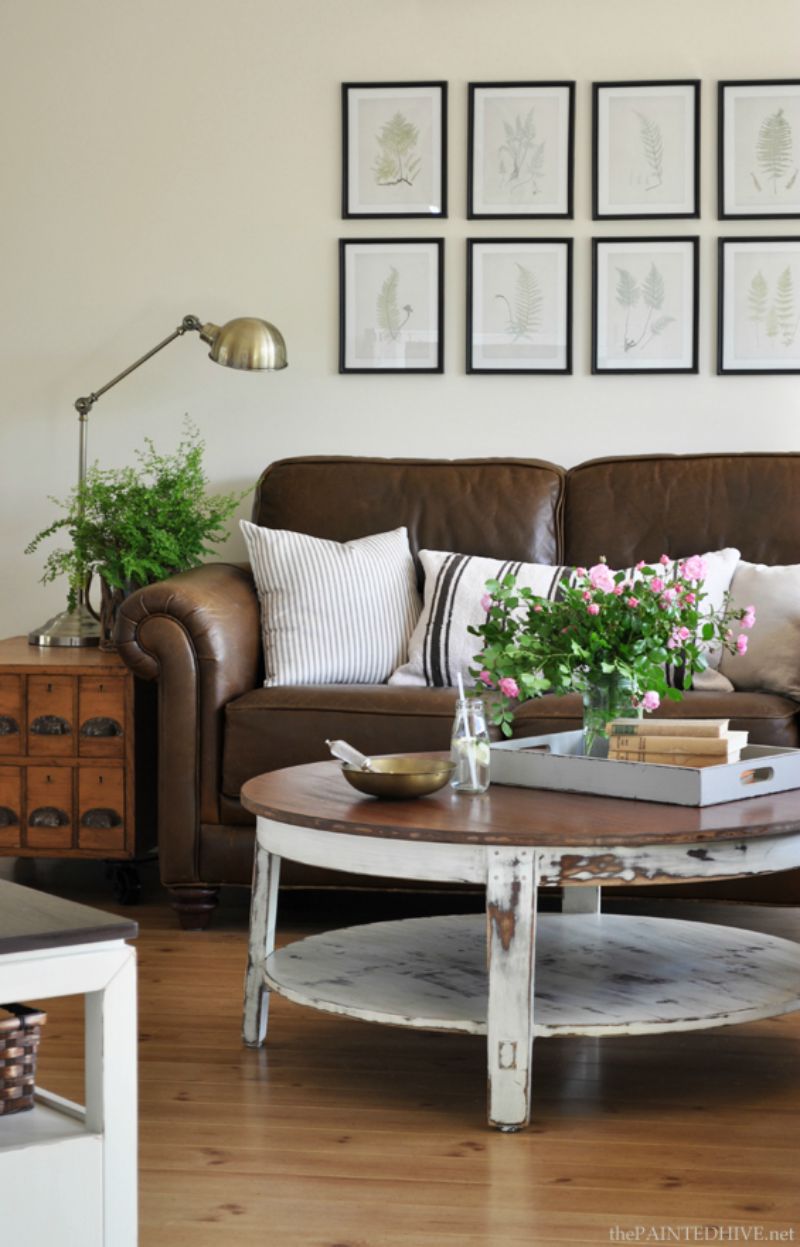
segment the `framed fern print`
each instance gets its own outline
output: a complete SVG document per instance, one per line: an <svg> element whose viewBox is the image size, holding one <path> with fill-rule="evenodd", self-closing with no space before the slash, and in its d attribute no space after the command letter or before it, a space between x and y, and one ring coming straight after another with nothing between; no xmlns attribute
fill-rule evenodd
<svg viewBox="0 0 800 1247"><path fill-rule="evenodd" d="M593 284L592 373L698 373L698 259L699 241L697 237L638 237L634 238L593 239Z"/></svg>
<svg viewBox="0 0 800 1247"><path fill-rule="evenodd" d="M719 216L723 219L788 219L800 216L800 80L721 81L718 95L719 175Z"/></svg>
<svg viewBox="0 0 800 1247"><path fill-rule="evenodd" d="M400 217L447 217L447 82L433 82L343 83L342 88L343 164L342 181L342 214L344 218Z"/></svg>
<svg viewBox="0 0 800 1247"><path fill-rule="evenodd" d="M718 322L718 374L763 373L800 373L800 237L751 238L720 238L719 243Z"/></svg>
<svg viewBox="0 0 800 1247"><path fill-rule="evenodd" d="M468 218L571 218L573 214L574 114L574 82L469 83L468 146Z"/></svg>
<svg viewBox="0 0 800 1247"><path fill-rule="evenodd" d="M339 373L400 372L443 373L443 273L444 239L403 239L340 239L340 336Z"/></svg>
<svg viewBox="0 0 800 1247"><path fill-rule="evenodd" d="M572 239L493 238L467 240L467 373L572 373Z"/></svg>
<svg viewBox="0 0 800 1247"><path fill-rule="evenodd" d="M693 81L599 82L593 83L593 219L699 218L700 81Z"/></svg>

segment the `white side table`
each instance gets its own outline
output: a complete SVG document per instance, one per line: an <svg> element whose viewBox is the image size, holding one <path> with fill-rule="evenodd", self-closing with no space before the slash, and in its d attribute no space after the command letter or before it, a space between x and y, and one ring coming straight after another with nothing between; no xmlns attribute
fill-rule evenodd
<svg viewBox="0 0 800 1247"><path fill-rule="evenodd" d="M85 995L85 1108L37 1087L34 1110L0 1117L0 1206L4 1233L13 1241L47 1244L51 1247L137 1247L136 953L125 941L138 935L137 923L3 881L0 885L0 1003L19 1001L38 1003L52 996ZM45 1026L41 1045L51 1041Z"/></svg>

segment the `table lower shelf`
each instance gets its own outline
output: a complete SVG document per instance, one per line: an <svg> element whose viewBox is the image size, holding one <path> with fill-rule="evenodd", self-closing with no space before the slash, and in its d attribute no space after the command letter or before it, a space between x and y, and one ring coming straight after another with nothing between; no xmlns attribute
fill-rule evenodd
<svg viewBox="0 0 800 1247"><path fill-rule="evenodd" d="M756 932L709 924L638 916L544 914L537 921L534 1034L600 1036L700 1029L770 1017L800 1008L800 944ZM487 1027L486 919L481 915L453 915L364 925L313 936L280 949L267 958L266 986L297 1003L353 1018L412 1028L485 1034Z"/></svg>

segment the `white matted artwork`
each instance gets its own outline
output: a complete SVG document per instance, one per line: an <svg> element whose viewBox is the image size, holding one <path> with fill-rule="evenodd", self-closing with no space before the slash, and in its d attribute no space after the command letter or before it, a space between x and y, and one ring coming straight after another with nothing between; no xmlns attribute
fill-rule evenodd
<svg viewBox="0 0 800 1247"><path fill-rule="evenodd" d="M744 238L721 238L719 242L718 373L800 373L800 237Z"/></svg>
<svg viewBox="0 0 800 1247"><path fill-rule="evenodd" d="M443 372L443 238L433 239L384 239L340 240L340 372Z"/></svg>
<svg viewBox="0 0 800 1247"><path fill-rule="evenodd" d="M342 178L342 217L447 217L446 144L447 82L422 82L417 83L343 83L342 88L343 159Z"/></svg>
<svg viewBox="0 0 800 1247"><path fill-rule="evenodd" d="M696 373L698 369L698 237L593 239L593 334L592 373L674 372Z"/></svg>
<svg viewBox="0 0 800 1247"><path fill-rule="evenodd" d="M469 239L468 243L467 310L467 373L572 373L571 322L572 239Z"/></svg>
<svg viewBox="0 0 800 1247"><path fill-rule="evenodd" d="M593 83L593 219L699 217L699 118L700 82L692 81Z"/></svg>
<svg viewBox="0 0 800 1247"><path fill-rule="evenodd" d="M719 85L719 216L724 219L769 218L791 218L800 216L800 80L723 81Z"/></svg>
<svg viewBox="0 0 800 1247"><path fill-rule="evenodd" d="M516 82L512 83L469 83L468 153L468 218L570 218L573 214L574 112L574 82Z"/></svg>

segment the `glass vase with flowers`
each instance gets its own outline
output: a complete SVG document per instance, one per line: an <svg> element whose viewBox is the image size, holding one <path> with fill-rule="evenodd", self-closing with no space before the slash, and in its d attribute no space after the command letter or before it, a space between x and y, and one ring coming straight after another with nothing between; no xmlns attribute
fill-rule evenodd
<svg viewBox="0 0 800 1247"><path fill-rule="evenodd" d="M664 555L653 566L640 562L632 572L610 570L603 557L591 568L577 567L560 587L556 600L536 596L530 589L517 586L513 575L487 582L485 623L469 630L484 642L471 673L480 687L493 692L491 716L506 737L511 735L515 706L547 692L558 694L580 692L584 702L585 753L607 752L606 724L613 718L656 710L664 698L681 701L683 691L668 684L667 667L682 671L683 689L690 689L693 675L706 669L710 649L722 647L740 655L747 649L747 632L755 622L754 607L731 610L727 596L721 609L711 607L703 588L707 566L699 555L675 562Z"/></svg>

